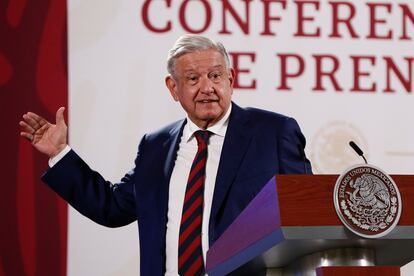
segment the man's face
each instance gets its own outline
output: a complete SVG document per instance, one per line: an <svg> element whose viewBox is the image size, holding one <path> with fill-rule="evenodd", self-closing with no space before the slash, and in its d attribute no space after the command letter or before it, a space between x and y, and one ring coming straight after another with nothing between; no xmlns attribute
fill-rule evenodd
<svg viewBox="0 0 414 276"><path fill-rule="evenodd" d="M207 50L185 54L176 59L175 68L175 77L167 76L166 80L166 84L171 94L175 101L179 101L191 120L199 127L205 129L214 124L222 118L230 106L233 88L234 70L227 68L224 57L217 50Z"/></svg>

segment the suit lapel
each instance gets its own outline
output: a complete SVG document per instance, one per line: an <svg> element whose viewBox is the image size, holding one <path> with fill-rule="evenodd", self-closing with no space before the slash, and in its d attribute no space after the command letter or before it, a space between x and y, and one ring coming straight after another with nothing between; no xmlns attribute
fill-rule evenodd
<svg viewBox="0 0 414 276"><path fill-rule="evenodd" d="M221 206L222 205L228 190L235 179L240 166L251 139L252 135L251 128L247 127L248 119L243 109L233 103L232 110L224 142L217 174L210 218L210 225L214 225L214 221Z"/></svg>
<svg viewBox="0 0 414 276"><path fill-rule="evenodd" d="M180 137L182 136L183 129L186 123L186 120L181 120L171 129L169 133L170 137L164 144L164 146L168 147L168 149L165 161L163 170L166 181L167 186L169 185L170 179L174 165L177 154L180 141Z"/></svg>
<svg viewBox="0 0 414 276"><path fill-rule="evenodd" d="M159 198L163 204L163 208L160 208L160 213L161 223L160 227L164 228L163 234L164 234L163 240L160 236L160 241L164 240L165 244L165 238L167 221L169 193L169 188L170 180L172 172L175 162L179 145L183 130L186 120L182 120L177 123L169 132L169 138L164 142L163 146L166 150L165 161L162 168L163 172L163 188L159 190Z"/></svg>

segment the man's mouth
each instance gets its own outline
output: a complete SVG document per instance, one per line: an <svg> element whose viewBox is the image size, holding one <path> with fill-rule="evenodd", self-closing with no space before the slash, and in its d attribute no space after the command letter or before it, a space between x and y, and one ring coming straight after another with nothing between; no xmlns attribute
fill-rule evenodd
<svg viewBox="0 0 414 276"><path fill-rule="evenodd" d="M197 102L203 103L207 103L218 102L218 100L200 100Z"/></svg>

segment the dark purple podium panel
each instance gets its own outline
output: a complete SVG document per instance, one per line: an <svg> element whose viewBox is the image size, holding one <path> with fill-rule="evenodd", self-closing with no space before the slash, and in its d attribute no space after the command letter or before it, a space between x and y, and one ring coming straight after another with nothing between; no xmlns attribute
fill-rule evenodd
<svg viewBox="0 0 414 276"><path fill-rule="evenodd" d="M283 240L283 236L281 232L281 226L278 206L279 206L276 194L276 177L273 177L265 186L256 197L214 244L207 253L206 269L209 275L223 275L232 271L273 246Z"/></svg>

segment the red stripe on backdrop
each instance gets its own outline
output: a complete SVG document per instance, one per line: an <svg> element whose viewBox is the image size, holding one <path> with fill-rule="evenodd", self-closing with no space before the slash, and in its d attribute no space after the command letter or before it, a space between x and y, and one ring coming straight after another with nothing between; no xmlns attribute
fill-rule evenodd
<svg viewBox="0 0 414 276"><path fill-rule="evenodd" d="M66 275L67 239L67 205L44 184L40 182L40 177L47 167L47 157L35 152L28 142L19 137L19 128L18 123L23 113L30 110L36 112L53 121L58 107L67 105L67 30L66 1L50 0L27 1L23 0L0 1L0 71L2 75L0 79L0 100L1 152L0 165L2 181L0 192L0 212L2 221L0 229L0 275Z"/></svg>
<svg viewBox="0 0 414 276"><path fill-rule="evenodd" d="M26 0L14 0L8 2L7 12L6 16L8 24L13 27L17 27L19 24L22 17L23 12L26 5Z"/></svg>
<svg viewBox="0 0 414 276"><path fill-rule="evenodd" d="M35 242L36 240L35 207L35 199L34 197L36 190L33 179L35 178L33 165L33 152L30 144L25 141L21 140L19 146L18 159L17 172L25 172L17 174L16 189L16 203L18 234L22 256L23 265L27 274L30 275L35 275L36 269L36 246ZM24 229L31 229L34 231L27 231Z"/></svg>

